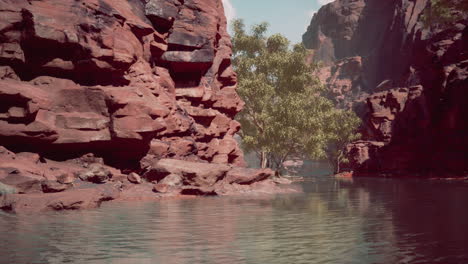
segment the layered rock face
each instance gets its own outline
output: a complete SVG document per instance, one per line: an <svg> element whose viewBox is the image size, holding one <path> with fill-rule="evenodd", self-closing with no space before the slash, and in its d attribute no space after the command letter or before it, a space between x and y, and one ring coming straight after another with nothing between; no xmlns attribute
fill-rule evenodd
<svg viewBox="0 0 468 264"><path fill-rule="evenodd" d="M319 9L303 38L304 45L314 50L314 60L323 61L326 66L319 75L329 88L329 95L340 107L355 110L363 119L363 141L352 144L348 147L352 169L359 175L375 175L381 173L388 175L417 176L418 175L440 177L466 174L468 170L468 90L468 62L468 24L467 15L455 10L453 14L460 14L465 18L448 25L433 25L426 28L421 21L421 16L430 1L423 0L401 0L389 1L367 0L337 0Z"/></svg>
<svg viewBox="0 0 468 264"><path fill-rule="evenodd" d="M231 67L231 46L221 1L213 0L130 0L49 0L45 1L1 0L0 8L0 144L15 152L25 151L38 153L45 157L57 160L74 158L87 153L93 153L104 158L105 162L120 168L136 168L144 157L148 161L165 157L242 165L243 157L233 137L240 125L232 119L241 110L243 103L236 93L236 76Z"/></svg>
<svg viewBox="0 0 468 264"><path fill-rule="evenodd" d="M98 206L101 202L120 198L133 199L179 194L225 194L251 190L247 187L259 181L272 188L271 171L266 172L267 178L262 172L243 170L244 162L243 155L234 138L241 126L234 118L244 104L236 92L236 75L231 66L231 43L226 30L226 20L221 0L0 0L0 183L0 208L11 211L80 209ZM165 168L172 173L158 172L159 160L169 161ZM250 177L251 181L242 182L245 177ZM221 172L213 176L210 170Z"/></svg>

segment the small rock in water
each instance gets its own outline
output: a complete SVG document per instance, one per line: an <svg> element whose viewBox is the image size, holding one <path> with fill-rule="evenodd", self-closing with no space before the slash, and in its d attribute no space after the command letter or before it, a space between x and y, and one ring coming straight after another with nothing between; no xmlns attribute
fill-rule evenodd
<svg viewBox="0 0 468 264"><path fill-rule="evenodd" d="M155 184L153 187L153 191L159 193L167 193L169 188L169 186L165 184Z"/></svg>
<svg viewBox="0 0 468 264"><path fill-rule="evenodd" d="M262 181L274 177L274 173L275 172L270 169L260 169L242 168L236 167L227 172L226 179L227 182L232 184L233 183L248 185L252 184L253 183Z"/></svg>
<svg viewBox="0 0 468 264"><path fill-rule="evenodd" d="M137 174L132 172L133 173L130 173L127 177L128 181L135 184L141 184L142 182L142 181L141 177Z"/></svg>

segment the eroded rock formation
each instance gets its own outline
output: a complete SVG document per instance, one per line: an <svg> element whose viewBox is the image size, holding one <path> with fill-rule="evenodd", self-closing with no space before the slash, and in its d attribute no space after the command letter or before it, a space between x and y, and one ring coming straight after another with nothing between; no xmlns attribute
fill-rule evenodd
<svg viewBox="0 0 468 264"><path fill-rule="evenodd" d="M324 62L325 66L319 75L329 89L329 95L339 107L355 110L363 119L363 140L350 145L348 151L350 155L351 167L359 175L375 175L379 173L387 175L446 177L466 174L468 170L468 94L467 90L468 62L468 24L467 15L458 10L452 10L453 14L461 15L461 19L450 24L435 24L428 26L422 23L421 17L429 1L423 0L401 0L389 1L367 0L337 0L327 5L323 6L313 18L311 24L303 37L304 44L309 48L314 50L314 60Z"/></svg>
<svg viewBox="0 0 468 264"><path fill-rule="evenodd" d="M165 158L228 165L244 166L243 155L234 138L241 126L233 118L244 106L236 91L236 75L231 66L231 43L226 30L226 21L221 0L0 0L0 146L3 154L0 158L1 181L19 189L19 193L28 193L30 188L41 192L70 191L62 185L74 182L76 173L80 182L107 183L118 175L143 172L159 160ZM77 203L91 205L114 196L97 192L95 197ZM116 177L123 182L140 182L136 176ZM85 159L92 156L92 161L77 165L72 161ZM86 172L81 172L96 162L95 158L99 160L99 166ZM56 208L75 208L72 204L60 203Z"/></svg>
<svg viewBox="0 0 468 264"><path fill-rule="evenodd" d="M240 125L232 119L244 104L235 92L236 76L231 67L231 49L221 2L216 0L196 1L139 1L75 0L19 1L2 0L0 4L0 62L1 66L0 95L0 144L14 151L29 151L57 159L64 159L87 153L94 153L101 156L109 163L121 167L138 166L138 162L146 155L224 163L243 164L243 158L233 137Z"/></svg>

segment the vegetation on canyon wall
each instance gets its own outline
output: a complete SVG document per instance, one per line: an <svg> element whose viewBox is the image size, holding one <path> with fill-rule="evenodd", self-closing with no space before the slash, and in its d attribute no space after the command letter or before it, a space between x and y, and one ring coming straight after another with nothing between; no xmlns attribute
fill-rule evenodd
<svg viewBox="0 0 468 264"><path fill-rule="evenodd" d="M468 12L468 1L462 0L431 0L427 7L422 15L422 21L426 27L437 25L445 25L461 19L464 13Z"/></svg>
<svg viewBox="0 0 468 264"><path fill-rule="evenodd" d="M236 20L233 24L233 48L234 58L233 63L238 76L238 93L246 103L244 111L238 115L238 120L242 126L241 136L245 150L257 152L262 168L268 167L281 171L284 161L294 156L305 157L311 159L329 159L337 172L339 163L343 157L343 150L346 143L357 138L355 132L360 120L351 112L336 109L331 101L322 96L323 87L317 77L313 73L320 67L316 64L308 65L305 60L308 52L301 43L291 47L289 40L279 34L266 37L268 25L264 23L253 26L250 34L246 32L242 20Z"/></svg>
<svg viewBox="0 0 468 264"><path fill-rule="evenodd" d="M315 51L311 60L324 62L328 67L323 67L319 75L329 91L328 97L340 107L354 110L362 119L362 139L347 145L348 164L344 164L355 176L390 177L452 178L465 176L468 169L468 150L467 93L468 70L466 61L468 48L468 0L403 0L399 1L338 0L319 9L303 37L304 46Z"/></svg>

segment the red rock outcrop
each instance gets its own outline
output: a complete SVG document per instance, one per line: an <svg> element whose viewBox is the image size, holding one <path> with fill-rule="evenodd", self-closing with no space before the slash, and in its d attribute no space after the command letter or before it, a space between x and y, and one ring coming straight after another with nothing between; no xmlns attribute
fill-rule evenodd
<svg viewBox="0 0 468 264"><path fill-rule="evenodd" d="M193 187L214 192L213 185L224 178L226 173L235 166L244 166L243 154L234 138L241 126L234 118L244 104L236 92L237 77L231 66L231 45L221 0L0 0L0 183L0 207L10 211L79 209L98 206L102 201L117 199L140 199L144 196L160 197L152 191L155 182L161 186L177 185L176 193ZM158 176L154 179L146 176L161 159L162 161L186 160L178 167L200 169L187 176L174 173ZM206 167L223 170L218 178L204 179ZM236 179L222 188L235 188ZM262 181L269 177L261 176Z"/></svg>
<svg viewBox="0 0 468 264"><path fill-rule="evenodd" d="M379 174L392 175L442 177L454 175L465 175L468 171L468 107L467 79L468 73L467 55L468 39L468 15L456 10L451 10L461 18L449 24L434 24L428 27L423 24L421 19L423 11L430 5L428 0L407 0L389 1L367 0L337 0L319 9L302 39L307 48L314 49L314 60L323 60L326 66L321 73L321 79L329 87L329 97L335 101L338 107L355 110L363 119L362 133L363 141L356 142L347 147L352 169L356 171L355 175L375 175Z"/></svg>
<svg viewBox="0 0 468 264"><path fill-rule="evenodd" d="M290 192L294 190L279 187L278 184L288 184L287 180L274 177L274 172L268 169L260 170L244 168L226 164L204 163L172 159L163 159L155 161L141 172L141 177L133 172L125 176L121 171L104 164L103 159L90 154L85 155L79 158L60 162L42 158L34 153L13 153L0 146L0 210L16 213L88 209L98 207L102 202L111 201L146 200L155 200L170 197L182 197L186 195L211 195L268 194L282 192Z"/></svg>
<svg viewBox="0 0 468 264"><path fill-rule="evenodd" d="M1 0L0 8L0 144L16 152L22 151L35 152L54 159L74 158L86 153L93 153L104 158L106 163L123 168L136 168L143 157L149 159L167 157L242 165L244 161L234 137L240 126L233 118L241 109L243 104L236 92L236 76L231 67L231 46L221 1L213 0L160 1L154 0L111 1L107 0L49 0L45 1Z"/></svg>

